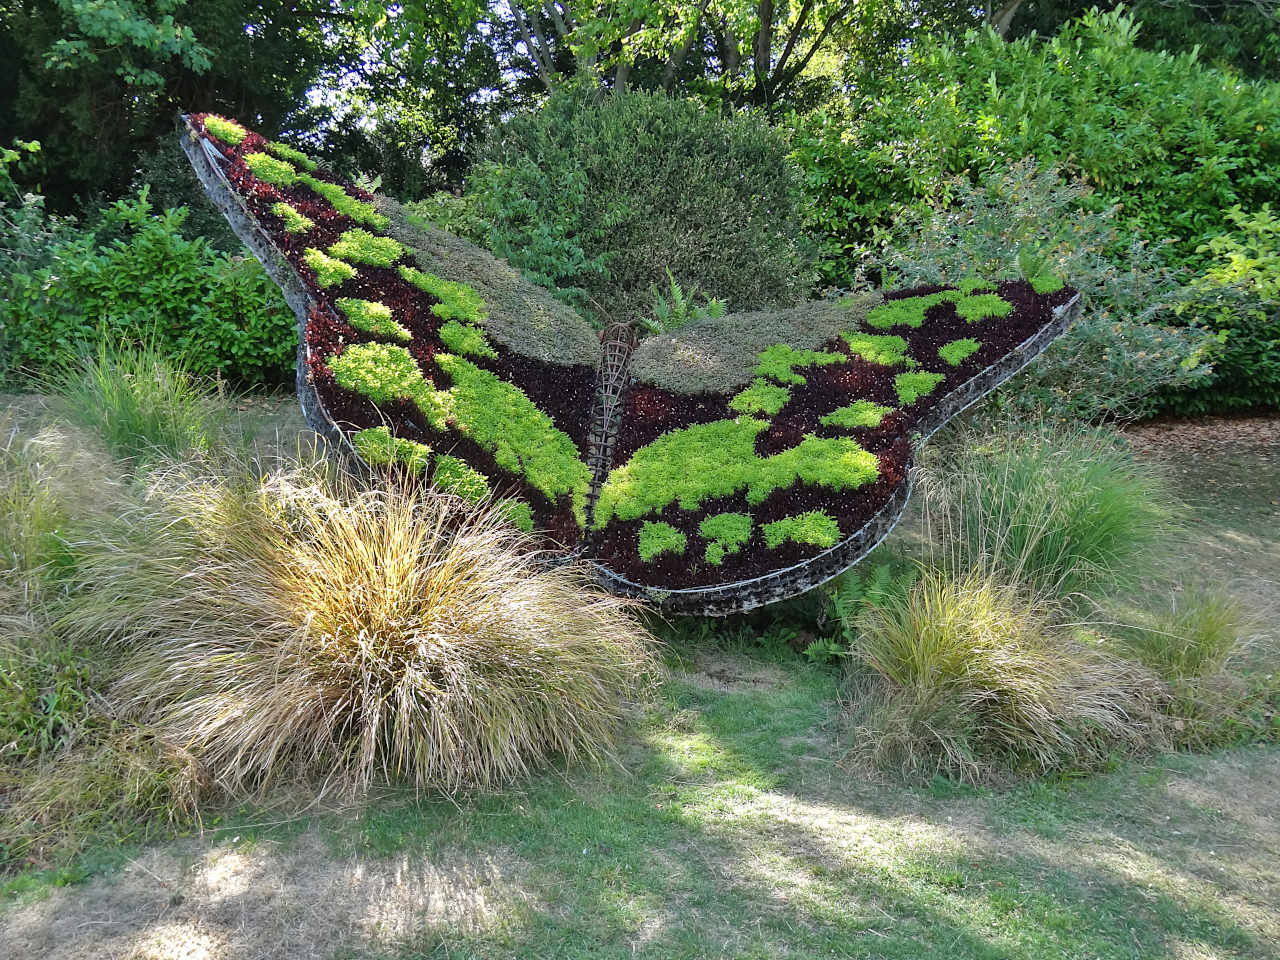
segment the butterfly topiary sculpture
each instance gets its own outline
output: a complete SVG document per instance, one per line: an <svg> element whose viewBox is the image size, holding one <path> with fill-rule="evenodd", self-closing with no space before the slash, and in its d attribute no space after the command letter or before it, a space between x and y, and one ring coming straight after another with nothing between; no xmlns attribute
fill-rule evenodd
<svg viewBox="0 0 1280 960"><path fill-rule="evenodd" d="M366 466L406 472L464 499L497 498L513 521L565 555L582 554L610 590L647 599L674 613L728 614L792 596L844 571L889 533L906 506L915 451L936 428L1019 370L1067 328L1080 310L1078 293L1051 277L845 296L788 308L712 317L635 344L630 328L610 329L602 339L582 317L504 262L409 215L400 205L335 179L297 149L270 141L223 117L197 114L182 117L181 144L211 198L280 286L299 320L298 393L309 424Z"/></svg>

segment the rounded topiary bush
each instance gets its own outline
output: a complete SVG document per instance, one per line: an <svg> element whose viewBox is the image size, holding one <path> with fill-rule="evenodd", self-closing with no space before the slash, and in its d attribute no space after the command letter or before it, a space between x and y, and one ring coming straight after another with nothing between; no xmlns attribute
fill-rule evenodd
<svg viewBox="0 0 1280 960"><path fill-rule="evenodd" d="M806 202L800 173L788 158L788 147L780 134L755 114L722 115L694 101L645 92L606 93L576 85L555 92L538 111L511 118L492 138L467 188L489 225L487 240L492 249L543 284L559 288L601 320L633 320L651 311L655 289L667 290L671 282L726 301L729 309L799 301L807 293L813 277L816 249L804 232Z"/></svg>
<svg viewBox="0 0 1280 960"><path fill-rule="evenodd" d="M359 791L378 781L449 790L498 785L554 758L591 759L607 755L626 705L653 675L657 661L632 603L601 593L574 565L547 566L500 513L398 488L362 490L301 470L256 480L193 479L160 470L147 501L114 531L77 547L78 572L89 583L65 622L71 635L111 639L123 650L111 697L124 718L144 724L196 758L223 788L253 791L285 777L311 777Z"/></svg>

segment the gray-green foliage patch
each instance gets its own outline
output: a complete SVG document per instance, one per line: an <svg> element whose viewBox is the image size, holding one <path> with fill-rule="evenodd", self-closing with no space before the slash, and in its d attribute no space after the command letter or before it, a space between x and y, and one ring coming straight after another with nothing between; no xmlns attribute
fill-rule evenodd
<svg viewBox="0 0 1280 960"><path fill-rule="evenodd" d="M782 342L798 350L813 349L836 338L841 332L861 328L868 311L880 301L880 294L856 294L837 299L812 301L789 308L730 314L719 318L709 318L680 330L678 335L658 335L643 341L632 356L631 375L638 381L679 393L708 392L728 394L753 380L761 352Z"/></svg>
<svg viewBox="0 0 1280 960"><path fill-rule="evenodd" d="M446 280L469 285L479 293L489 311L484 330L493 339L520 354L549 363L599 365L599 343L590 325L576 311L528 280L516 268L468 242L437 229L409 213L401 204L391 198L377 197L377 209L391 221L387 233L413 251L421 268Z"/></svg>

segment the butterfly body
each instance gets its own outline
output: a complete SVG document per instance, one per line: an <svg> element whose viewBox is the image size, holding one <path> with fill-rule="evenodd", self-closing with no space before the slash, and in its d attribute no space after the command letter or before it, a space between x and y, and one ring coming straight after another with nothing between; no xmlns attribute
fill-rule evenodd
<svg viewBox="0 0 1280 960"><path fill-rule="evenodd" d="M283 290L299 318L299 397L310 424L367 464L406 471L462 497L499 497L515 523L537 532L562 553L585 555L609 589L649 599L674 612L725 614L791 596L843 571L890 531L907 504L914 451L939 425L1017 371L1067 328L1078 310L1078 295L1060 284L1016 281L843 297L785 309L707 318L689 328L636 343L626 330L600 339L582 318L500 260L407 215L394 201L372 197L325 174L302 155L220 118L186 117L182 144L210 195Z"/></svg>

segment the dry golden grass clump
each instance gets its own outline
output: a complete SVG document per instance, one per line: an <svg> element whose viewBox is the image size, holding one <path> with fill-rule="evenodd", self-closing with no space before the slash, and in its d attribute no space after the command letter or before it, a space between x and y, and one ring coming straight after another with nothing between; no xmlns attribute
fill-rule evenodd
<svg viewBox="0 0 1280 960"><path fill-rule="evenodd" d="M378 780L451 790L506 782L553 758L596 759L607 756L627 704L654 676L658 664L633 604L600 592L575 565L548 566L498 513L394 489L362 490L301 469L257 480L195 479L171 469L155 475L149 495L109 540L81 545L79 571L89 585L63 623L77 637L107 636L124 656L112 694L123 716L151 726L199 760L225 790L257 790L286 777L313 776L358 792Z"/></svg>
<svg viewBox="0 0 1280 960"><path fill-rule="evenodd" d="M992 574L976 573L959 576L929 570L909 592L865 609L858 619L851 709L856 736L851 758L857 764L892 770L914 781L938 775L969 783L998 781L1013 775L1095 765L1115 753L1147 746L1160 734L1156 704L1160 682L1142 666L1076 641L1054 625L1044 609Z"/></svg>

